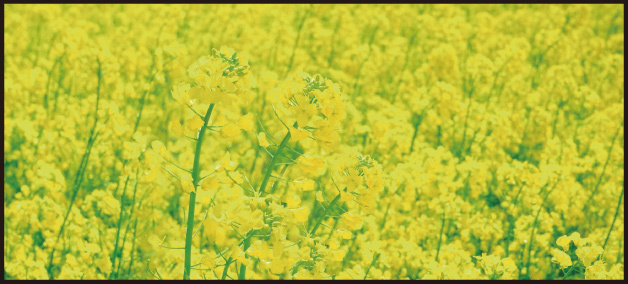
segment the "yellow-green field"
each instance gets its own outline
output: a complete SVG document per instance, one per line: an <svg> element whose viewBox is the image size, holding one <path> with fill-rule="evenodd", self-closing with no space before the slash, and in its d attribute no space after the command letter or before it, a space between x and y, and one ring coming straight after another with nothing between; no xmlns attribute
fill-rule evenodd
<svg viewBox="0 0 628 284"><path fill-rule="evenodd" d="M624 5L28 5L4 5L4 279L624 279Z"/></svg>

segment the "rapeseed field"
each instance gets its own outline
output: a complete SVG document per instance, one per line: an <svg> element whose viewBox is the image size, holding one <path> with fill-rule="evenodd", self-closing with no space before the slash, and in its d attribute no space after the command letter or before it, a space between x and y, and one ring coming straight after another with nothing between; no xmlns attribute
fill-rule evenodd
<svg viewBox="0 0 628 284"><path fill-rule="evenodd" d="M284 5L280 4L144 5L37 5L7 4L4 17L4 279L624 279L624 5Z"/></svg>

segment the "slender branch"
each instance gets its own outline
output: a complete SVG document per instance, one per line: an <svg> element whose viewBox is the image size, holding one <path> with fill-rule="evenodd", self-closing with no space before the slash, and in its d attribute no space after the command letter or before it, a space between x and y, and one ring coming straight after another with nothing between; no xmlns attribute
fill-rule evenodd
<svg viewBox="0 0 628 284"><path fill-rule="evenodd" d="M542 202L537 212L534 220L532 230L530 236L530 243L528 249L527 259L526 270L526 275L529 275L529 269L531 262L531 252L533 244L534 236L538 223L538 219L547 199L556 187L560 180L560 177L559 179L545 195L542 200Z"/></svg>
<svg viewBox="0 0 628 284"><path fill-rule="evenodd" d="M47 269L50 279L51 280L55 278L51 270L57 243L58 243L62 235L69 216L79 191L90 156L92 147L96 139L98 134L95 130L98 122L98 110L100 98L100 93L102 78L102 67L100 61L97 59L98 67L97 73L98 79L97 90L97 94L94 116L94 120L85 152L81 160L81 164L79 166L72 191L72 195L68 209L61 226L49 258L49 263Z"/></svg>
<svg viewBox="0 0 628 284"><path fill-rule="evenodd" d="M289 130L288 132L282 141L270 162L263 180L258 191L262 194L264 193L266 187L272 172L274 166L277 161L277 160L280 155L279 155L286 145L291 136Z"/></svg>
<svg viewBox="0 0 628 284"><path fill-rule="evenodd" d="M373 260L370 265L367 269L363 280L366 280L368 276L368 274L370 270L378 259L380 255L379 253L377 254L376 254L374 258L373 259Z"/></svg>
<svg viewBox="0 0 628 284"><path fill-rule="evenodd" d="M232 257L229 257L226 262L225 266L223 270L223 274L222 275L221 280L225 280L227 276L227 274L228 268L232 261Z"/></svg>
<svg viewBox="0 0 628 284"><path fill-rule="evenodd" d="M624 193L624 189L622 186L622 189L618 202L615 215L614 216L613 220L610 227L604 243L602 248L604 250L607 243L610 237L612 231L620 209L623 198Z"/></svg>
<svg viewBox="0 0 628 284"><path fill-rule="evenodd" d="M180 178L169 170L169 169L166 168L162 165L161 167L169 173L178 180L180 180Z"/></svg>
<svg viewBox="0 0 628 284"><path fill-rule="evenodd" d="M326 216L327 211L335 204L337 203L337 202L340 198L341 194L338 194L332 201L328 207L323 211L323 213L315 225L310 233L310 235L314 235L316 231Z"/></svg>
<svg viewBox="0 0 628 284"><path fill-rule="evenodd" d="M608 152L607 158L603 167L602 171L600 175L593 191L590 195L585 203L583 210L588 212L588 205L593 198L594 196L597 192L601 183L602 179L604 175L608 164L611 158L611 156L612 150L615 144L616 138L618 135L622 126L618 127L615 134L614 134L612 142Z"/></svg>
<svg viewBox="0 0 628 284"><path fill-rule="evenodd" d="M186 169L179 166L173 162L171 161L169 161L170 163L178 168L187 172L192 173L192 171Z"/></svg>
<svg viewBox="0 0 628 284"><path fill-rule="evenodd" d="M192 106L186 103L186 106L191 110L203 120L205 120L203 116L196 111Z"/></svg>
<svg viewBox="0 0 628 284"><path fill-rule="evenodd" d="M438 261L439 254L442 241L442 240L444 229L446 218L445 219L445 214L443 211L442 217L441 228L439 236L438 244L437 247L437 251L436 255L435 260Z"/></svg>
<svg viewBox="0 0 628 284"><path fill-rule="evenodd" d="M192 239L193 235L194 215L196 194L196 190L198 186L200 170L200 158L204 134L207 128L206 127L215 105L211 103L204 118L203 128L201 127L197 142L192 173L192 177L195 191L190 193L188 214L186 230L185 252L184 267L184 280L190 280L191 253Z"/></svg>
<svg viewBox="0 0 628 284"><path fill-rule="evenodd" d="M117 225L116 236L114 245L114 249L113 253L111 257L112 267L112 272L109 276L109 279L112 279L114 272L117 257L119 242L121 224L123 219L124 210L124 206L123 199L126 193L127 186L130 178L130 176L127 176L123 190L122 194L120 197L120 212L118 221Z"/></svg>

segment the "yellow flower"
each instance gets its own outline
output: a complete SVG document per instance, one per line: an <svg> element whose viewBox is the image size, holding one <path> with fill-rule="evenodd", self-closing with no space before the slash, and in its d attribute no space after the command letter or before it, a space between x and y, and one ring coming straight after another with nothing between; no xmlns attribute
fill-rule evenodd
<svg viewBox="0 0 628 284"><path fill-rule="evenodd" d="M229 58L233 55L235 54L235 49L232 48L227 46L221 46L220 49L220 53L224 55L225 57Z"/></svg>
<svg viewBox="0 0 628 284"><path fill-rule="evenodd" d="M249 264L249 262L248 258L246 258L245 252L241 250L238 246L234 246L231 251L232 251L232 255L233 259L237 260L238 262L242 264L247 265Z"/></svg>
<svg viewBox="0 0 628 284"><path fill-rule="evenodd" d="M218 178L214 177L206 177L201 184L201 189L206 190L216 190L218 187L219 183Z"/></svg>
<svg viewBox="0 0 628 284"><path fill-rule="evenodd" d="M184 192L189 193L191 193L195 191L194 185L192 181L188 180L181 180L181 186Z"/></svg>
<svg viewBox="0 0 628 284"><path fill-rule="evenodd" d="M580 247L576 250L576 254L586 267L590 266L593 261L598 258L599 255L603 253L603 251L602 247L595 245L594 246L586 247Z"/></svg>
<svg viewBox="0 0 628 284"><path fill-rule="evenodd" d="M239 134L240 134L240 129L238 126L231 122L227 123L229 124L223 126L220 131L220 132L224 137L228 138L232 138Z"/></svg>
<svg viewBox="0 0 628 284"><path fill-rule="evenodd" d="M296 187L304 191L309 191L314 190L315 186L315 182L313 180L301 177L293 181L298 186Z"/></svg>
<svg viewBox="0 0 628 284"><path fill-rule="evenodd" d="M198 129L204 125L204 121L198 116L194 115L196 116L194 116L186 121L186 128L192 131L198 131Z"/></svg>
<svg viewBox="0 0 628 284"><path fill-rule="evenodd" d="M568 251L569 249L569 245L571 241L571 239L565 235L560 237L559 237L556 242L556 244L562 247L563 251Z"/></svg>
<svg viewBox="0 0 628 284"><path fill-rule="evenodd" d="M344 191L340 191L340 201L344 202L349 201L351 201L355 199L353 195L349 193Z"/></svg>
<svg viewBox="0 0 628 284"><path fill-rule="evenodd" d="M310 213L310 209L307 207L301 207L303 208L296 209L294 212L295 220L296 218L297 222L306 222L308 219Z"/></svg>
<svg viewBox="0 0 628 284"><path fill-rule="evenodd" d="M132 142L126 141L123 144L123 158L127 160L133 160L138 158L141 154L142 148L140 144L136 142Z"/></svg>
<svg viewBox="0 0 628 284"><path fill-rule="evenodd" d="M348 212L342 215L340 221L344 224L349 228L352 230L358 229L362 224L362 218Z"/></svg>
<svg viewBox="0 0 628 284"><path fill-rule="evenodd" d="M184 129L182 125L177 121L171 121L170 124L170 128L172 132L176 135L180 137L184 136Z"/></svg>
<svg viewBox="0 0 628 284"><path fill-rule="evenodd" d="M227 151L218 164L215 168L217 172L220 172L224 170L230 171L236 168L237 163L231 161L230 158L230 153L231 152Z"/></svg>
<svg viewBox="0 0 628 284"><path fill-rule="evenodd" d="M298 129L291 126L289 126L291 136L293 141L300 141L308 137L309 136L309 132L305 130Z"/></svg>
<svg viewBox="0 0 628 284"><path fill-rule="evenodd" d="M352 233L349 231L345 229L339 229L337 230L340 235L342 239L352 239Z"/></svg>
<svg viewBox="0 0 628 284"><path fill-rule="evenodd" d="M564 252L560 250L554 248L551 253L553 257L551 262L558 263L559 263L560 267L560 269L563 269L572 265L572 261L570 257Z"/></svg>
<svg viewBox="0 0 628 284"><path fill-rule="evenodd" d="M207 89L198 86L191 88L188 93L188 95L191 100L198 101L201 103L206 104L216 103L217 101L214 96L212 92ZM210 77L206 75L202 75L203 80L210 80Z"/></svg>
<svg viewBox="0 0 628 284"><path fill-rule="evenodd" d="M156 140L151 143L152 148L158 155L164 159L164 160L169 161L169 156L166 148L164 144L161 142L157 140Z"/></svg>
<svg viewBox="0 0 628 284"><path fill-rule="evenodd" d="M251 228L254 229L260 229L264 227L264 215L262 211L258 209L257 209L251 213L249 218L250 220Z"/></svg>
<svg viewBox="0 0 628 284"><path fill-rule="evenodd" d="M586 268L585 275L585 279L608 279L609 274L606 270L605 263L601 260L597 260L590 266Z"/></svg>
<svg viewBox="0 0 628 284"><path fill-rule="evenodd" d="M254 125L254 115L250 113L249 113L240 118L237 124L237 127L247 132L252 130Z"/></svg>
<svg viewBox="0 0 628 284"><path fill-rule="evenodd" d="M316 199L317 201L322 203L324 200L323 192L321 191L317 191L316 194Z"/></svg>
<svg viewBox="0 0 628 284"><path fill-rule="evenodd" d="M216 254L214 251L210 250L201 260L201 262L205 267L209 269L213 269L216 265Z"/></svg>
<svg viewBox="0 0 628 284"><path fill-rule="evenodd" d="M266 242L265 242L261 240L256 240L247 250L247 252L250 256L262 259L265 259L269 257L271 253L271 250L267 247Z"/></svg>
<svg viewBox="0 0 628 284"><path fill-rule="evenodd" d="M300 204L301 200L298 195L294 194L291 194L285 197L285 201L287 205L287 207L291 209L295 208Z"/></svg>
<svg viewBox="0 0 628 284"><path fill-rule="evenodd" d="M475 257L478 261L478 265L480 265L484 270L487 275L491 275L495 274L498 265L500 261L500 257L493 255L487 255L486 253L482 253L482 256L475 256Z"/></svg>
<svg viewBox="0 0 628 284"><path fill-rule="evenodd" d="M111 195L104 195L106 196L102 196L102 200L98 203L101 205L102 212L107 215L114 215L119 213L120 211L120 202L115 198Z"/></svg>
<svg viewBox="0 0 628 284"><path fill-rule="evenodd" d="M258 135L258 137L259 145L263 147L267 147L269 146L269 142L266 137L266 134L264 132L260 132Z"/></svg>
<svg viewBox="0 0 628 284"><path fill-rule="evenodd" d="M333 250L337 250L338 249L340 245L339 245L338 241L331 239L329 240L328 240L327 244L329 245L329 249Z"/></svg>
<svg viewBox="0 0 628 284"><path fill-rule="evenodd" d="M312 174L316 174L319 170L323 169L324 165L323 160L318 158L304 156L300 156L296 161L299 167L299 168L308 173Z"/></svg>
<svg viewBox="0 0 628 284"><path fill-rule="evenodd" d="M345 252L341 250L336 250L338 251L332 251L332 259L335 261L342 261L344 259L345 253Z"/></svg>
<svg viewBox="0 0 628 284"><path fill-rule="evenodd" d="M190 85L185 83L182 83L178 85L175 85L171 93L172 93L172 97L178 102L182 104L186 104L187 102L187 98L186 100L187 93L190 89Z"/></svg>
<svg viewBox="0 0 628 284"><path fill-rule="evenodd" d="M271 273L276 274L282 274L287 264L284 259L277 257L276 257L272 260L270 269Z"/></svg>

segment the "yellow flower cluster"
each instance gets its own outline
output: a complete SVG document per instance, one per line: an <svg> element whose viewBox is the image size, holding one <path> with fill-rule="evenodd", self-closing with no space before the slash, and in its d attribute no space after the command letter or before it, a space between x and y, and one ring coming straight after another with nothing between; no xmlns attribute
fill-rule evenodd
<svg viewBox="0 0 628 284"><path fill-rule="evenodd" d="M556 240L556 244L562 248L560 249L554 248L551 253L553 257L551 261L559 264L565 278L570 275L569 272L575 268L580 270L584 270L585 279L618 279L623 278L623 263L614 263L611 268L607 270L607 266L599 256L604 253L604 249L598 245L592 244L588 238L582 238L578 232L574 232L569 236L563 235ZM573 255L573 250L570 250L570 243L573 243L576 248L575 254L578 259L574 263L570 255ZM565 273L566 267L570 269Z"/></svg>
<svg viewBox="0 0 628 284"><path fill-rule="evenodd" d="M4 261L5 279L624 279L624 17L622 5L301 5L65 5L27 5L5 4L4 99Z"/></svg>

